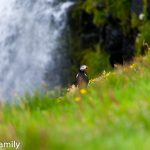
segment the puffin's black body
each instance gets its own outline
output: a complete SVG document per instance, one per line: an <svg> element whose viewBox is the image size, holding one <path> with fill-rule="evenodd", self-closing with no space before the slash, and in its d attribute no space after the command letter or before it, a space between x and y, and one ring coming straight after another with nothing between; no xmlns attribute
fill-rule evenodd
<svg viewBox="0 0 150 150"><path fill-rule="evenodd" d="M76 76L76 83L77 87L82 88L86 88L88 86L89 80L87 73L86 74L87 66L85 69L81 69L81 67L77 75Z"/></svg>

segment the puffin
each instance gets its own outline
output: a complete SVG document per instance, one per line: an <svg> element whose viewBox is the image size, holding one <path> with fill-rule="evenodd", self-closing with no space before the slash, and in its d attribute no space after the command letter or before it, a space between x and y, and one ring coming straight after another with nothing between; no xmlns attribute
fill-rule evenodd
<svg viewBox="0 0 150 150"><path fill-rule="evenodd" d="M83 88L87 88L89 81L88 74L87 76L87 71L88 67L85 65L81 65L79 71L76 76L76 85L79 89Z"/></svg>

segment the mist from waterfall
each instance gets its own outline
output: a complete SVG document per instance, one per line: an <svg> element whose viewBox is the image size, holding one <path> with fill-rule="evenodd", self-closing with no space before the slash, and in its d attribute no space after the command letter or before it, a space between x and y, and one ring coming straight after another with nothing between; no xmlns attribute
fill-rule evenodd
<svg viewBox="0 0 150 150"><path fill-rule="evenodd" d="M59 85L61 78L56 72L58 68L56 68L57 60L55 56L58 55L57 58L60 58L58 49L59 49L61 43L60 43L59 39L64 38L62 34L64 29L66 25L67 13L68 8L72 5L72 2L60 2L56 0L0 0L0 99L9 98L16 94L22 95L25 92L30 92L41 86L43 84L45 84L45 77L46 67L49 71L48 77L49 75L50 80L49 82L50 86L54 86Z"/></svg>

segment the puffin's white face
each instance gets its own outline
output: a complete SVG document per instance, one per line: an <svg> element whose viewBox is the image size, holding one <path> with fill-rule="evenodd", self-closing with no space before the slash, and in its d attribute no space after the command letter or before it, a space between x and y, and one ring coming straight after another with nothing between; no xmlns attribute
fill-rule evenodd
<svg viewBox="0 0 150 150"><path fill-rule="evenodd" d="M87 70L88 67L86 65L82 65L80 68L81 71L83 71Z"/></svg>

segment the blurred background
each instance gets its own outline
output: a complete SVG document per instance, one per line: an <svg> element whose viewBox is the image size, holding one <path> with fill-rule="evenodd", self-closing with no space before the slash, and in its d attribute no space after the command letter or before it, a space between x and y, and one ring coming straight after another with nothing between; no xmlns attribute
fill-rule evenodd
<svg viewBox="0 0 150 150"><path fill-rule="evenodd" d="M90 67L89 76L92 78L96 76L104 70L111 70L114 66L115 63L122 64L126 64L130 63L133 59L135 55L143 55L143 52L141 50L143 42L149 43L150 39L150 20L149 22L150 16L150 0L114 0L116 1L110 0L77 0L74 5L69 14L69 23L71 32L70 41L69 41L72 50L71 53L72 72L75 72L77 66L81 64L86 64Z"/></svg>
<svg viewBox="0 0 150 150"><path fill-rule="evenodd" d="M150 20L150 0L83 0L37 0L33 1L29 0L23 1L25 0L0 0L0 31L1 35L0 40L0 98L10 98L15 95L21 95L26 92L31 93L35 90L42 91L46 89L58 89L63 88L75 83L75 77L80 65L85 64L90 68L88 72L90 79L96 77L104 71L108 71L113 69L115 64L123 65L132 62L134 56L146 54L143 48L143 43L149 44L150 34Z"/></svg>

